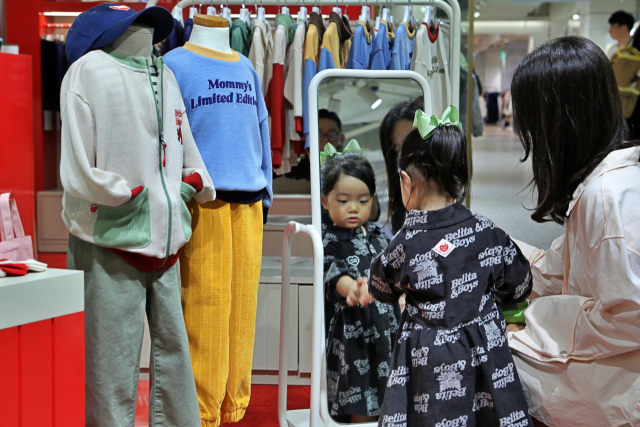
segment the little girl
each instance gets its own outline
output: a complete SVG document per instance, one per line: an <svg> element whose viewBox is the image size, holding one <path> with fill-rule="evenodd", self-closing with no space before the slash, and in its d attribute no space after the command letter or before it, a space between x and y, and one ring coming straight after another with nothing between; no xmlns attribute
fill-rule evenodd
<svg viewBox="0 0 640 427"><path fill-rule="evenodd" d="M440 120L417 111L412 132L408 134L401 148L399 160L402 200L408 212L404 225L386 249L372 263L368 290L375 300L392 303L406 293L406 307L401 318L401 333L394 349L389 379L379 421L381 427L412 426L497 426L532 426L528 408L507 342L504 317L497 305L524 301L531 291L532 283L529 263L508 235L488 219L473 213L460 203L466 194L469 177L466 156L466 139L458 121L458 111L452 106L447 109Z"/></svg>
<svg viewBox="0 0 640 427"><path fill-rule="evenodd" d="M361 155L357 142L352 141L345 148L345 154L337 153L329 143L323 155L326 160L322 168L322 205L326 211L323 216L324 278L326 299L335 304L327 341L327 384L330 412L332 416L345 416L352 422L374 421L379 413L389 375L389 366L398 327L400 312L397 301L389 304L379 302L363 307L358 304L362 290L366 294L366 284L372 259L387 247L389 240L385 233L373 223L368 221L375 192L375 174L369 162Z"/></svg>

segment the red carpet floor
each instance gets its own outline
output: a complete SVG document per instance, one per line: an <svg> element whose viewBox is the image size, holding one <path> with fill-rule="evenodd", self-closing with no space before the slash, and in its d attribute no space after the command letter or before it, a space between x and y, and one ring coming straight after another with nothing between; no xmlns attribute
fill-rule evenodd
<svg viewBox="0 0 640 427"><path fill-rule="evenodd" d="M253 385L250 404L243 420L238 423L232 424L222 424L226 427L278 427L277 410L277 393L278 387L269 385ZM149 386L149 380L141 380L139 384L136 413L136 427L148 427L148 408L149 402L148 398ZM288 410L309 408L310 391L310 387L306 386L288 386Z"/></svg>

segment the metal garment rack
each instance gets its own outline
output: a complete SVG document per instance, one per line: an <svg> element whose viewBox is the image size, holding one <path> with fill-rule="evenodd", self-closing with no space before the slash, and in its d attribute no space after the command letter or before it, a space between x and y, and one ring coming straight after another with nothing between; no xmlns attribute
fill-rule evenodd
<svg viewBox="0 0 640 427"><path fill-rule="evenodd" d="M405 6L433 6L442 9L448 16L451 27L450 54L449 63L450 69L452 104L458 107L460 91L460 61L461 39L461 11L458 0L337 0L333 2L308 0L255 0L251 1L233 0L182 0L177 3L178 7L183 8L198 5L250 5L257 4L271 6L302 6L318 4L329 6L388 6L392 5ZM149 0L146 7L155 6L159 0Z"/></svg>

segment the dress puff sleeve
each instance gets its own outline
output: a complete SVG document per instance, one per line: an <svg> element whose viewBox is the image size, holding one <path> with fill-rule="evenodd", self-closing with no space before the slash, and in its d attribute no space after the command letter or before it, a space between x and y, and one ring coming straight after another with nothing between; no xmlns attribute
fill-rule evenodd
<svg viewBox="0 0 640 427"><path fill-rule="evenodd" d="M503 238L502 263L495 266L496 267L492 292L496 300L500 304L513 304L523 302L530 295L533 284L529 261L522 253L520 249L509 236L505 234Z"/></svg>
<svg viewBox="0 0 640 427"><path fill-rule="evenodd" d="M405 251L403 245L392 242L385 250L372 261L368 286L369 292L372 297L381 302L390 303L397 301L404 292L400 285L406 276L404 271L405 259Z"/></svg>
<svg viewBox="0 0 640 427"><path fill-rule="evenodd" d="M343 256L340 243L336 241L325 241L324 254L324 275L325 296L329 301L336 302L346 302L346 298L341 296L337 291L337 282L344 276L349 276L356 280L358 275L357 272L350 268Z"/></svg>

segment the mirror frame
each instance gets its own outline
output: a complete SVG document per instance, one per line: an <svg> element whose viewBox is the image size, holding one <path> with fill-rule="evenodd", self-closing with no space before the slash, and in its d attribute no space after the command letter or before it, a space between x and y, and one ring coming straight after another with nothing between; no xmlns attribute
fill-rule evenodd
<svg viewBox="0 0 640 427"><path fill-rule="evenodd" d="M431 99L431 91L429 85L423 76L414 71L362 70L340 69L328 69L317 73L311 81L309 88L309 136L311 183L312 227L322 236L321 219L320 167L319 156L319 145L318 134L319 130L318 107L318 91L321 84L327 79L336 78L390 80L406 79L415 81L422 88L424 100ZM314 338L322 341L314 348L322 348L321 365L320 415L325 427L340 427L354 424L344 424L334 421L329 412L327 397L326 372L326 362L325 347L322 343L325 336L323 315L319 336ZM360 423L355 425L366 427L377 427L378 423ZM313 254L324 260L324 252ZM427 114L431 113L431 105L424 109ZM314 309L318 306L314 300ZM322 302L324 308L324 298ZM313 316L314 321L317 316Z"/></svg>

